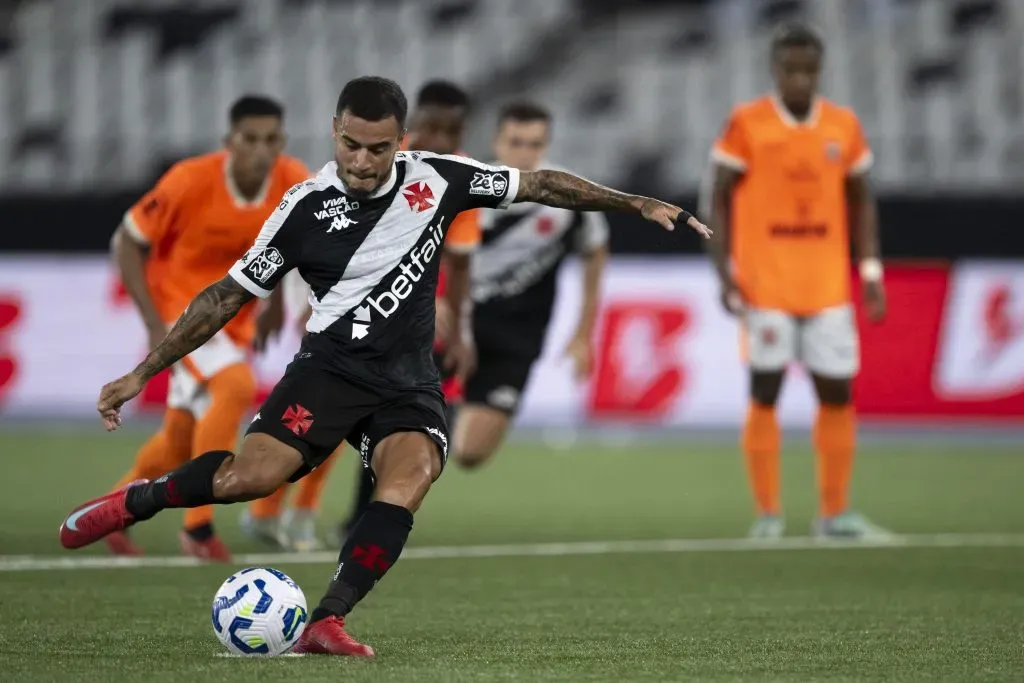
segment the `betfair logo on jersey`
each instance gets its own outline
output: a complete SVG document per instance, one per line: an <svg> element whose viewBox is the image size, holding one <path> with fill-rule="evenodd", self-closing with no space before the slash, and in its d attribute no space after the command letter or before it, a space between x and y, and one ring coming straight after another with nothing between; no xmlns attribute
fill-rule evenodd
<svg viewBox="0 0 1024 683"><path fill-rule="evenodd" d="M503 196L507 189L508 182L502 174L498 173L479 173L475 173L470 185L469 193L473 195L485 195L499 197Z"/></svg>
<svg viewBox="0 0 1024 683"><path fill-rule="evenodd" d="M437 219L436 224L428 227L422 240L409 251L395 270L391 282L376 294L372 293L363 300L362 304L352 310L352 339L364 339L369 333L370 327L374 320L381 318L388 319L397 312L401 304L413 293L415 284L421 281L437 253L441 251L444 235L441 227L444 223L444 215Z"/></svg>
<svg viewBox="0 0 1024 683"><path fill-rule="evenodd" d="M343 216L350 211L354 211L360 209L360 204L356 201L350 202L347 197L342 196L323 201L323 210L314 213L314 217L318 220ZM352 222L348 224L356 223L350 219L346 219ZM347 224L340 227L348 227Z"/></svg>

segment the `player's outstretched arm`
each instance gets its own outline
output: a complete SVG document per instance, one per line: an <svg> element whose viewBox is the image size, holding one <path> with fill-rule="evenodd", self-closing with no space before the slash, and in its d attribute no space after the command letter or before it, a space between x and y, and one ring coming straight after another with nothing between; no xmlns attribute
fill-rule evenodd
<svg viewBox="0 0 1024 683"><path fill-rule="evenodd" d="M241 307L253 299L254 295L240 285L229 275L208 287L196 296L165 338L133 371L103 387L96 407L108 432L118 428L121 424L120 407L139 394L149 379L201 346L223 328L228 321L235 316Z"/></svg>
<svg viewBox="0 0 1024 683"><path fill-rule="evenodd" d="M232 276L226 276L205 289L196 296L165 338L133 372L146 381L198 348L208 341L230 321L244 305L254 299L254 295L244 288Z"/></svg>
<svg viewBox="0 0 1024 683"><path fill-rule="evenodd" d="M570 173L554 170L541 170L533 172L522 172L514 202L533 202L559 208L584 211L637 211L646 219L660 224L668 230L673 230L676 222L682 220L690 227L706 238L711 237L711 231L691 214L681 208L652 198L624 193L586 180Z"/></svg>

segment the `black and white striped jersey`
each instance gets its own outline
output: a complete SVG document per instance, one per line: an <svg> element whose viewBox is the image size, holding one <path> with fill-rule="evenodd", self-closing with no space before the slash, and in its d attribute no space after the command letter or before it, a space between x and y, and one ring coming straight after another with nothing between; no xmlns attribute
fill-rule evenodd
<svg viewBox="0 0 1024 683"><path fill-rule="evenodd" d="M566 210L533 203L518 203L506 211L480 211L482 242L473 257L471 272L471 295L476 315L528 319L546 327L554 303L558 267L569 252L588 253L608 243L608 225L603 213ZM541 168L563 170L546 164Z"/></svg>
<svg viewBox="0 0 1024 683"><path fill-rule="evenodd" d="M296 268L312 290L312 312L301 354L354 382L389 388L438 388L438 375L430 354L434 335L435 295L442 246L449 224L460 211L473 208L507 208L518 192L519 172L515 169L488 165L462 157L416 152L399 152L388 181L369 197L349 194L337 173L337 164L331 161L314 177L291 188L265 224L251 249L230 269L230 275L255 296L267 297L288 271Z"/></svg>

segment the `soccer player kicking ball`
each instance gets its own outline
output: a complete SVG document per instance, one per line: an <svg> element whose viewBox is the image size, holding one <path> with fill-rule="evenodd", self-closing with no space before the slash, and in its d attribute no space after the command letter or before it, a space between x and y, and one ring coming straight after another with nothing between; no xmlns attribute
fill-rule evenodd
<svg viewBox="0 0 1024 683"><path fill-rule="evenodd" d="M821 39L809 28L795 23L779 29L771 47L771 61L777 93L737 106L713 148L714 179L711 217L717 234L710 246L722 285L723 304L729 312L741 316L751 372L751 400L742 439L758 514L749 536L757 538L779 538L785 529L780 506L780 432L774 411L787 365L797 359L810 371L820 405L812 433L818 459L820 510L812 529L817 536L855 538L887 533L848 508L848 495L854 454L856 425L850 387L859 365L858 341L850 290L848 212L857 238L865 299L872 320L881 320L885 313L876 207L866 178L873 158L855 113L816 95L824 48Z"/></svg>
<svg viewBox="0 0 1024 683"><path fill-rule="evenodd" d="M434 360L442 377L442 389L449 406L456 399L461 383L473 365L472 347L461 333L460 323L463 319L469 287L470 256L480 243L479 210L469 210L461 213L453 220L445 236L442 266L438 282L434 353ZM469 96L455 84L435 79L423 85L417 93L415 108L409 117L409 129L403 140L402 149L408 151L419 150L442 155L453 154L465 156L461 149L463 136L470 107ZM375 483L372 471L363 467L357 478L357 487L350 514L336 526L334 537L340 547L372 499Z"/></svg>
<svg viewBox="0 0 1024 683"><path fill-rule="evenodd" d="M140 392L149 379L210 339L255 297L267 297L287 272L298 267L314 293L313 311L302 347L248 429L241 451L211 450L153 482L139 482L76 507L60 526L59 538L66 549L82 547L167 509L247 501L270 494L286 481L299 479L330 455L344 439L357 446L378 480L372 500L340 550L338 567L294 650L300 653L373 656L373 649L355 641L344 629L344 619L399 558L413 524L413 516L445 464L449 440L438 373L431 357L438 269L445 232L458 211L471 208L505 208L514 202L532 202L569 209L633 211L671 230L678 219L708 238L710 231L682 209L653 199L616 192L564 172L545 170L529 173L458 157L399 151L408 105L398 84L375 76L350 80L340 95L333 124L336 158L314 178L289 189L247 254L223 278L198 294L167 336L136 369L102 388L97 408L108 431L121 425L120 407ZM324 213L324 206L343 207L343 222Z"/></svg>

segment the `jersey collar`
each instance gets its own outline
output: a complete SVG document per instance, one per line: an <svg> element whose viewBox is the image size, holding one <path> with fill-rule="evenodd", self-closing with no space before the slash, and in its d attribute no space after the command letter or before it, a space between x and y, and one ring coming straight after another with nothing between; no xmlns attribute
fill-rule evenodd
<svg viewBox="0 0 1024 683"><path fill-rule="evenodd" d="M347 195L357 196L359 195L353 195L338 175L338 165L336 161L332 161L324 166L319 175L330 185ZM388 180L384 183L367 198L369 199L375 199L386 195L393 189L397 181L397 162L393 162L390 174Z"/></svg>
<svg viewBox="0 0 1024 683"><path fill-rule="evenodd" d="M272 169L267 174L257 194L252 200L248 200L242 193L237 186L234 179L232 171L232 158L229 152L225 157L223 168L225 183L228 193L236 207L244 209L259 207L265 202L271 181Z"/></svg>
<svg viewBox="0 0 1024 683"><path fill-rule="evenodd" d="M771 102L777 114L786 126L793 128L800 127L815 127L820 119L821 103L820 97L816 96L813 99L808 117L802 121L795 118L782 102L780 97L774 92L771 96Z"/></svg>

